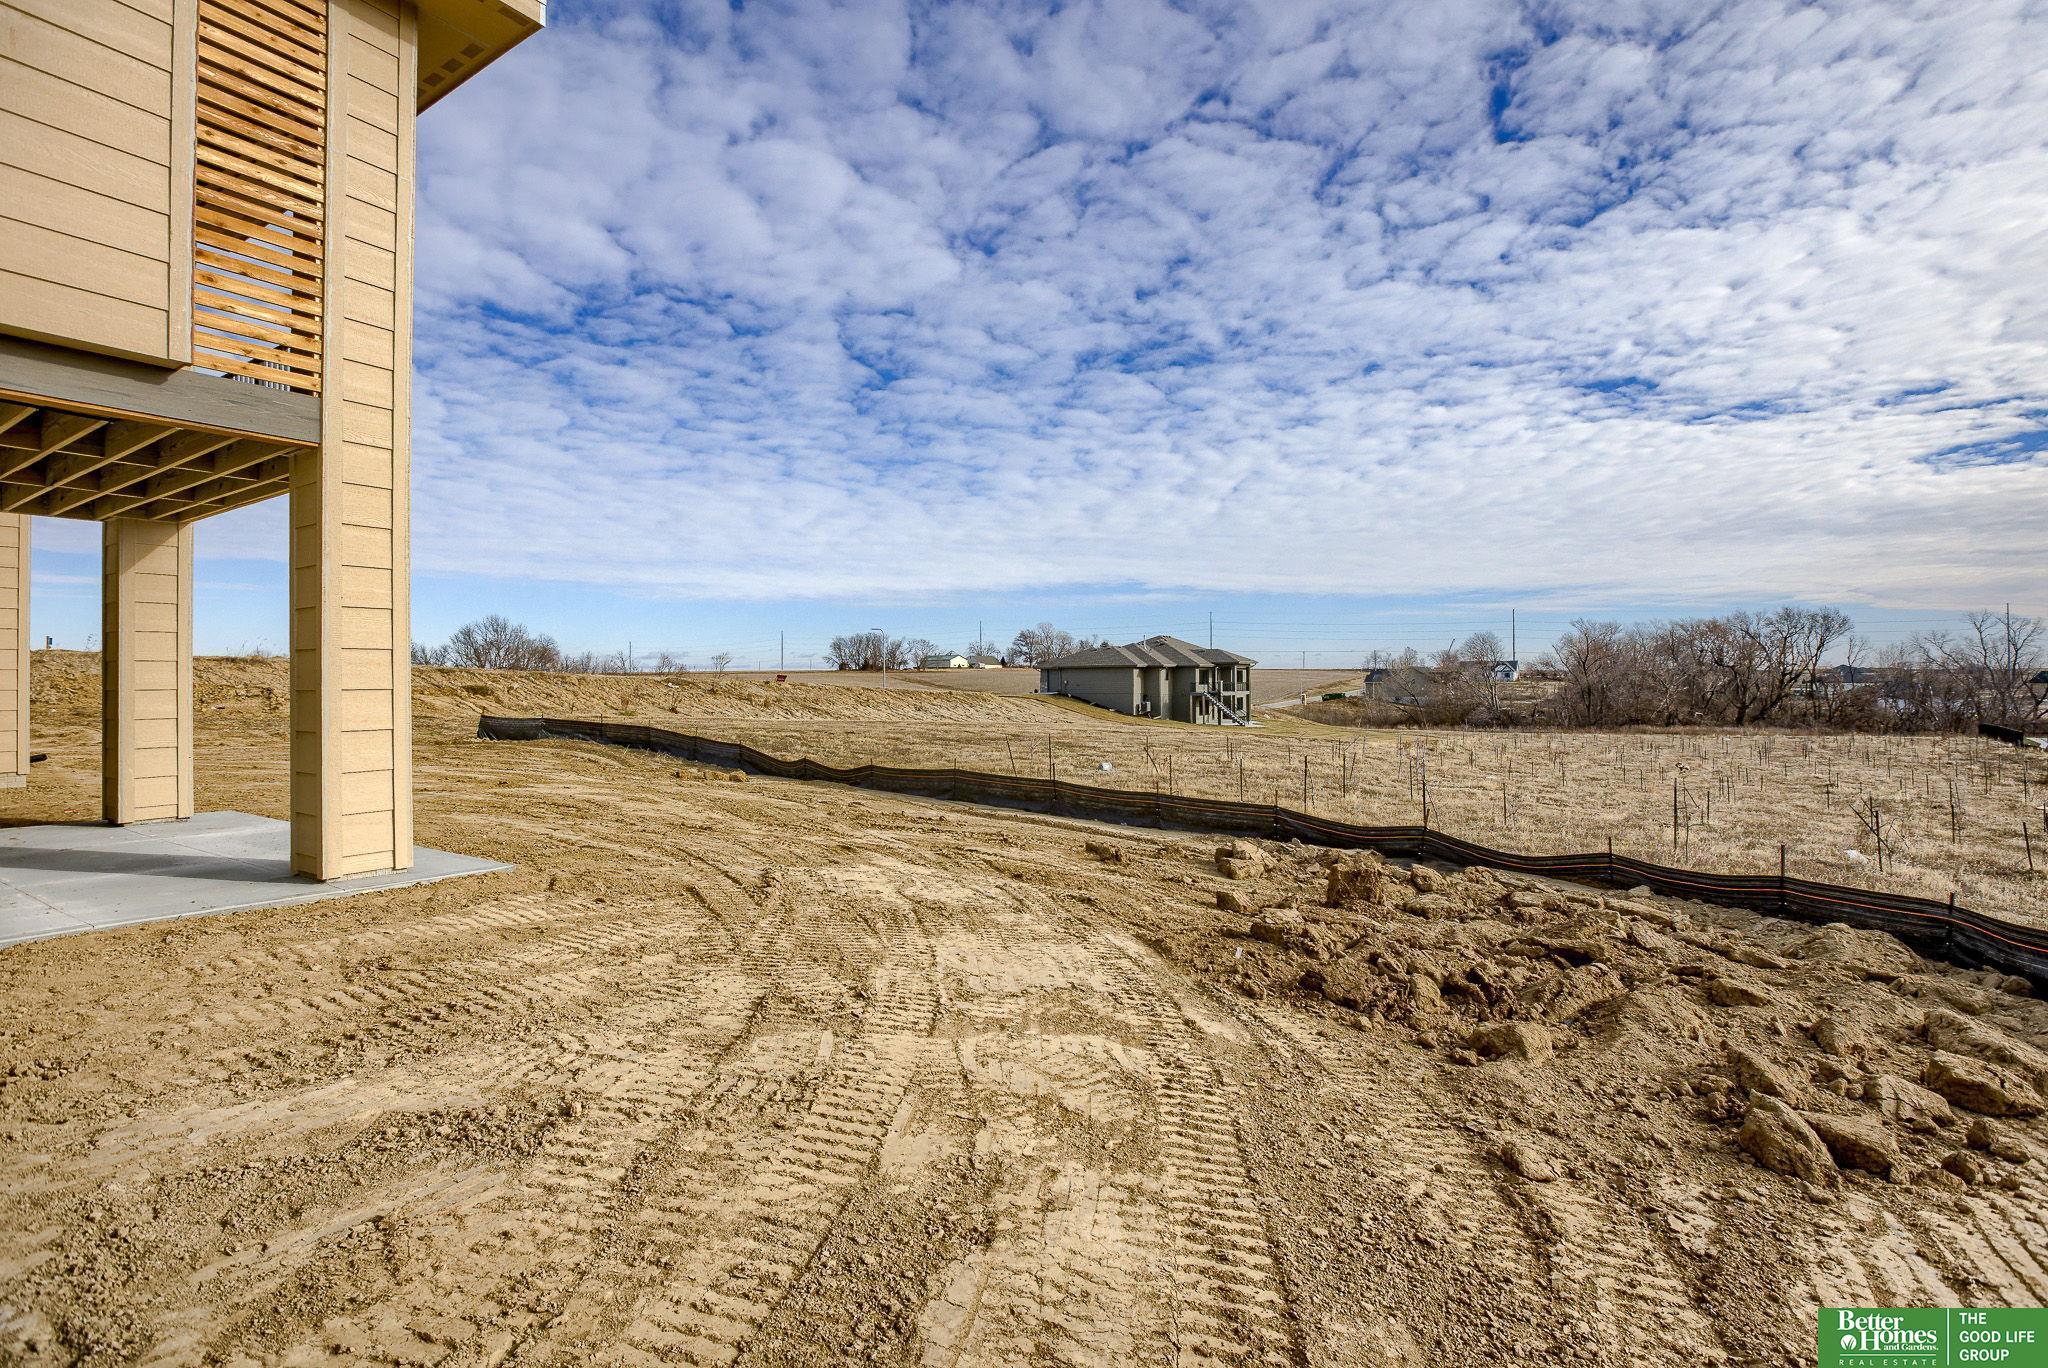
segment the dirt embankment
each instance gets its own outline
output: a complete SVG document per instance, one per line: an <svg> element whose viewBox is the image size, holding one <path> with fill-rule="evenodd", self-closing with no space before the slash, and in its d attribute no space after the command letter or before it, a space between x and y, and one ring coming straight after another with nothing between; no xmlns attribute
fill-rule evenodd
<svg viewBox="0 0 2048 1368"><path fill-rule="evenodd" d="M701 674L655 675L580 675L540 672L421 667L412 670L416 716L468 719L480 714L693 718L764 721L811 720L1002 723L1042 719L1048 712L1041 704L972 692L881 685L874 677L864 687ZM290 691L288 663L280 658L202 657L194 663L195 708L200 716L285 717ZM43 651L34 654L31 690L32 725L97 725L101 706L99 658L96 653Z"/></svg>

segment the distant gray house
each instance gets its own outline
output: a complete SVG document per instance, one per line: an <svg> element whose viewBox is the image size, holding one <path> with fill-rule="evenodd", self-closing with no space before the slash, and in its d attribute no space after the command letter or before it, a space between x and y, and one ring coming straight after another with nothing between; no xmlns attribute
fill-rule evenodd
<svg viewBox="0 0 2048 1368"><path fill-rule="evenodd" d="M1040 667L1040 692L1083 700L1121 713L1200 724L1249 725L1251 707L1250 672L1256 661L1226 650L1200 647L1169 636L1157 636L1126 645L1090 647L1058 658Z"/></svg>

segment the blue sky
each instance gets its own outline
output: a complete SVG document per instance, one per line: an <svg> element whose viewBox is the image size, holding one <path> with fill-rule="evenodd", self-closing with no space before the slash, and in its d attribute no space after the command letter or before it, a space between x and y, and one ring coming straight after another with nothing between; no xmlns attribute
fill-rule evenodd
<svg viewBox="0 0 2048 1368"><path fill-rule="evenodd" d="M1206 630L1264 657L1441 641L1524 614L1526 647L1577 613L1656 616L1789 601L1839 603L1881 640L1980 605L2048 610L2048 23L2027 3L1244 3L1005 5L556 3L550 28L421 121L415 472L416 634L432 640L479 613L503 610L577 648L639 647L769 662L782 631L794 664L838 631L875 624L952 643L1045 619L1118 637ZM284 645L282 502L203 524L197 628L202 650ZM36 630L77 646L96 628L94 529L39 521Z"/></svg>

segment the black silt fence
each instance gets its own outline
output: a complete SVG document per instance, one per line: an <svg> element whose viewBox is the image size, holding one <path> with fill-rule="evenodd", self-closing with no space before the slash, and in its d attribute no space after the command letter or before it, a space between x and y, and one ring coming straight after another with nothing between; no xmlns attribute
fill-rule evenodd
<svg viewBox="0 0 2048 1368"><path fill-rule="evenodd" d="M651 750L698 762L782 778L835 783L898 793L1018 808L1078 818L1279 839L1335 848L1371 849L1382 854L1496 868L1616 887L1645 886L1660 894L1757 911L1817 924L1838 922L1889 933L1922 953L1967 967L1998 969L2048 988L2048 932L1935 900L1802 880L1781 875L1732 875L1670 867L1610 853L1542 855L1503 851L1420 826L1373 826L1339 822L1275 805L1107 789L1065 781L947 769L911 769L869 764L841 769L806 758L785 759L748 746L636 724L483 716L477 736L497 740L579 740Z"/></svg>

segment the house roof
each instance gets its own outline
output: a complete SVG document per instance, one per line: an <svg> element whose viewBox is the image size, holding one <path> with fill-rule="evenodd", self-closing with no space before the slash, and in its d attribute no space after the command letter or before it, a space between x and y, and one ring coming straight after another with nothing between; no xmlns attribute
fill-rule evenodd
<svg viewBox="0 0 2048 1368"><path fill-rule="evenodd" d="M967 657L970 664L977 666L1000 666L1002 662L998 656L983 654L977 654Z"/></svg>
<svg viewBox="0 0 2048 1368"><path fill-rule="evenodd" d="M1256 665L1252 659L1226 650L1200 647L1171 636L1155 636L1139 642L1119 646L1105 645L1073 652L1045 663L1041 668L1070 669L1173 667L1206 667L1216 665Z"/></svg>

